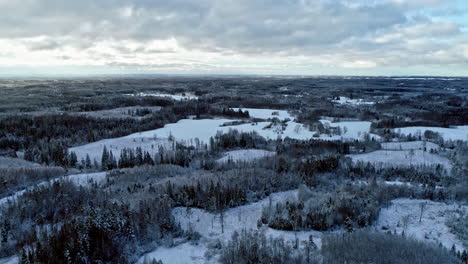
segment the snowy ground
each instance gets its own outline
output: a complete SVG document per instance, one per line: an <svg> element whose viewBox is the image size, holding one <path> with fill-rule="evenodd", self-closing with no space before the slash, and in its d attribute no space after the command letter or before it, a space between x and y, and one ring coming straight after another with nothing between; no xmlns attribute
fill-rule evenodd
<svg viewBox="0 0 468 264"><path fill-rule="evenodd" d="M100 172L96 173L92 173L76 174L64 176L50 181L45 181L34 185L25 189L21 190L10 196L0 199L0 206L6 203L10 200L13 200L20 196L27 191L34 189L35 187L42 186L58 181L64 180L68 180L77 185L83 186L87 186L89 184L93 182L99 184L105 181L106 177L106 172Z"/></svg>
<svg viewBox="0 0 468 264"><path fill-rule="evenodd" d="M439 133L443 138L445 140L461 140L468 141L468 126L456 126L452 128L434 127L427 127L415 126L413 127L406 127L394 129L395 132L405 135L410 135L408 134L417 135L424 135L424 132L428 130Z"/></svg>
<svg viewBox="0 0 468 264"><path fill-rule="evenodd" d="M154 251L147 254L143 257L138 260L137 264L142 264L146 261L149 261L153 259L162 260L164 264L168 263L173 264L211 264L218 263L214 258L209 260L205 258L205 254L207 250L206 244L201 242L197 244L193 244L186 242L173 247L159 247Z"/></svg>
<svg viewBox="0 0 468 264"><path fill-rule="evenodd" d="M340 95L339 100L332 100L332 102L340 104L355 105L372 105L376 103L374 102L365 101L362 99L351 99L347 97L341 96Z"/></svg>
<svg viewBox="0 0 468 264"><path fill-rule="evenodd" d="M257 118L266 119L275 118L275 117L281 120L289 119L294 121L294 117L285 110L264 109L244 108L231 108L236 111L240 109L243 111L248 111L251 118Z"/></svg>
<svg viewBox="0 0 468 264"><path fill-rule="evenodd" d="M405 229L405 235L414 237L419 240L430 242L440 243L449 250L454 244L458 251L463 249L462 242L453 234L450 231L446 224L447 220L458 210L468 211L468 207L455 204L448 204L426 200L400 199L395 199L389 207L381 210L376 226L382 231L395 231L400 235ZM426 203L426 207L422 217L421 222L419 222L421 211L421 204Z"/></svg>
<svg viewBox="0 0 468 264"><path fill-rule="evenodd" d="M265 157L273 156L277 153L270 151L258 149L240 149L242 150L237 150L225 152L223 157L217 160L218 163L224 163L230 161L236 162L241 161L249 161Z"/></svg>
<svg viewBox="0 0 468 264"><path fill-rule="evenodd" d="M127 94L125 95L131 96L150 97L159 97L170 98L177 101L188 100L196 100L199 98L193 94L188 93L182 94L176 94L158 93L149 93L139 92L141 93L133 94Z"/></svg>
<svg viewBox="0 0 468 264"><path fill-rule="evenodd" d="M331 135L333 136L325 135L320 135L320 139L329 140L352 140L356 139L361 140L365 138L366 134L369 134L370 139L379 140L382 138L375 134L370 133L371 122L367 121L354 121L336 122L332 122L326 119L321 119L320 122L326 127L340 127L342 134L340 135Z"/></svg>
<svg viewBox="0 0 468 264"><path fill-rule="evenodd" d="M11 256L13 257L1 258L0 260L0 264L15 264L19 263L19 258L16 256Z"/></svg>
<svg viewBox="0 0 468 264"><path fill-rule="evenodd" d="M0 169L11 168L26 168L37 167L41 167L42 165L21 159L17 158L5 157L0 157Z"/></svg>
<svg viewBox="0 0 468 264"><path fill-rule="evenodd" d="M200 257L210 242L218 240L222 242L228 242L235 231L239 232L244 229L257 229L257 221L261 216L262 209L269 204L269 198L257 202L230 209L224 213L224 232L223 234L220 218L220 214L211 213L201 209L192 208L188 210L184 207L175 208L173 212L176 222L178 222L183 230L192 230L200 233L202 237L196 246L186 243L170 248L160 248L142 257L138 263L143 263L144 257L160 259L165 263L174 263L174 256L183 260L191 260L176 263L206 263ZM292 243L297 237L300 241L308 241L310 235L312 235L315 243L320 247L322 233L317 231L301 231L299 232L275 230L267 227L261 227L267 236L278 237L283 237L288 243ZM270 195L273 205L278 201L283 201L289 199L296 199L297 191L293 191L281 192ZM216 263L216 259L212 259L207 263Z"/></svg>
<svg viewBox="0 0 468 264"><path fill-rule="evenodd" d="M158 152L158 147L162 145L167 149L170 145L170 142L165 138L159 138L152 136L143 136L139 137L134 134L130 134L132 135L116 138L105 139L91 143L75 147L69 149L69 152L75 152L79 161L86 159L86 153L90 156L91 161L96 160L100 164L104 147L105 145L108 151L112 151L114 156L118 159L122 150L126 148L134 149L138 147L141 147L143 151L149 152L152 156Z"/></svg>
<svg viewBox="0 0 468 264"><path fill-rule="evenodd" d="M225 133L232 129L238 130L240 132L250 132L255 131L260 135L268 139L274 139L287 137L301 140L312 139L315 132L311 131L302 124L291 121L286 122L287 127L283 127L280 123L272 125L272 122L260 122L229 126L222 125L237 120L229 119L183 119L176 123L168 124L161 128L153 130L136 133L127 136L116 138L106 139L69 149L77 154L78 160L85 159L88 153L92 161L100 162L104 145L110 150L112 150L114 156L120 157L120 153L123 148L132 148L141 147L143 151L147 151L152 155L158 151L158 146L162 145L167 148L172 144L167 140L171 134L178 142L194 145L198 141L208 143L210 138L216 135L218 131ZM321 120L321 122L328 126L340 126L344 132L341 136L335 136L321 135L318 139L331 140L346 140L363 139L370 129L371 122L362 122L358 121L342 122L333 123L327 120ZM259 118L268 119L272 117L277 117L281 120L294 118L286 111L282 110L242 108L248 110L251 116ZM370 134L371 138L380 139L378 135Z"/></svg>
<svg viewBox="0 0 468 264"><path fill-rule="evenodd" d="M250 132L255 131L260 135L268 139L277 139L278 136L299 139L308 139L312 138L313 132L310 131L301 124L290 121L283 131L279 125L271 128L264 128L272 124L268 122L251 123L231 126L221 126L225 123L235 121L230 119L204 119L198 120L184 119L174 123L165 125L163 128L131 134L123 137L106 139L84 145L71 148L68 150L76 153L79 161L86 158L88 153L92 161L95 159L100 162L104 145L108 150L112 150L114 156L119 157L120 153L123 148L132 148L141 147L143 151L147 151L152 155L158 151L158 146L163 145L166 149L172 144L167 140L171 134L176 141L188 144L196 144L197 140L200 142L208 143L210 138L216 135L218 131L225 133L234 128L240 132Z"/></svg>
<svg viewBox="0 0 468 264"><path fill-rule="evenodd" d="M96 111L78 112L73 112L72 114L82 115L90 117L99 118L124 118L141 119L144 117L142 116L137 116L129 114L129 111L134 112L132 111L141 110L147 110L151 112L151 113L159 111L162 108L158 106L132 106L130 107L123 107Z"/></svg>
<svg viewBox="0 0 468 264"><path fill-rule="evenodd" d="M424 146L428 152L431 150L439 150L440 146L436 144L431 142L417 141L411 141L409 142L389 142L381 143L382 149L387 150L424 150Z"/></svg>
<svg viewBox="0 0 468 264"><path fill-rule="evenodd" d="M369 153L361 154L356 154L346 155L349 157L355 162L362 162L367 163L369 162L377 166L382 167L405 167L423 165L435 165L439 164L443 166L449 173L452 167L451 162L447 158L434 154L420 150L413 150L414 154L413 156L410 150L378 150Z"/></svg>

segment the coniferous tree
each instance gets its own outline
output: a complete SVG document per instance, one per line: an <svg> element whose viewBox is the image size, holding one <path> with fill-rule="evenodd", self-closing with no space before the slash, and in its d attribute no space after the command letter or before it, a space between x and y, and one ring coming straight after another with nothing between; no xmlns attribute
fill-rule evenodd
<svg viewBox="0 0 468 264"><path fill-rule="evenodd" d="M104 146L101 160L101 164L102 170L106 170L108 169L109 157L109 153L105 144Z"/></svg>

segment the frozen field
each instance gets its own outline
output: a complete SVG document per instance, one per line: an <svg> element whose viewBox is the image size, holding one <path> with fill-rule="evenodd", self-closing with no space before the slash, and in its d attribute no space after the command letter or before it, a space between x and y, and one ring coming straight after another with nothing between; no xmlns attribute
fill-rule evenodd
<svg viewBox="0 0 468 264"><path fill-rule="evenodd" d="M177 101L188 100L196 100L199 98L198 97L192 94L187 93L183 94L176 94L158 93L149 93L139 92L141 93L133 94L127 94L125 95L131 96L150 97L158 97L169 98Z"/></svg>
<svg viewBox="0 0 468 264"><path fill-rule="evenodd" d="M143 151L147 151L152 155L158 151L158 146L162 145L166 147L170 146L170 142L167 139L172 135L176 141L187 144L196 144L200 142L208 143L210 138L216 135L218 131L225 133L232 129L238 130L240 132L256 132L260 135L268 139L274 139L287 137L301 140L312 139L315 132L311 131L302 124L291 121L286 121L286 128L279 123L266 122L248 123L239 125L227 126L223 126L223 124L234 121L233 119L202 119L198 120L190 119L184 119L174 123L165 125L163 128L131 134L127 136L102 140L84 145L71 148L68 150L76 153L79 161L86 158L87 153L93 162L94 158L99 163L104 146L113 152L114 156L119 157L120 153L123 148L132 148L141 147ZM371 122L341 122L333 123L327 120L321 120L325 125L333 127L339 126L345 132L341 136L335 135L331 136L323 135L315 139L332 140L352 140L357 139L362 140L369 131ZM266 119L277 117L281 120L288 119L293 120L293 117L286 111L282 110L242 108L242 110L248 110L251 117ZM376 140L380 139L379 135L370 134L370 137Z"/></svg>
<svg viewBox="0 0 468 264"><path fill-rule="evenodd" d="M429 130L440 134L444 140L461 140L468 141L468 126L456 126L452 128L434 127L428 127L417 126L413 127L408 127L398 128L393 131L404 135L408 135L410 134L415 135L419 134L422 136L424 135L425 131Z"/></svg>
<svg viewBox="0 0 468 264"><path fill-rule="evenodd" d="M222 163L224 163L230 161L236 162L241 161L249 161L265 157L273 156L277 153L270 151L258 149L240 149L242 150L237 150L225 152L223 157L222 158L217 160L217 162Z"/></svg>
<svg viewBox="0 0 468 264"><path fill-rule="evenodd" d="M240 109L243 111L248 111L251 118L257 118L266 119L275 118L275 117L281 120L290 119L291 121L295 118L285 110L262 109L247 108L231 108L236 111Z"/></svg>
<svg viewBox="0 0 468 264"><path fill-rule="evenodd" d="M134 149L141 146L143 152L148 152L152 155L158 152L158 147L163 146L167 148L171 145L167 138L163 138L147 137L144 136L140 137L135 136L130 138L133 134L128 136L123 137L106 139L98 141L84 145L75 147L69 149L69 152L75 152L77 156L79 162L85 159L87 154L90 156L91 161L96 160L100 165L104 147L105 145L108 151L112 151L114 156L118 159L122 150L126 148Z"/></svg>
<svg viewBox="0 0 468 264"><path fill-rule="evenodd" d="M178 222L183 230L194 230L202 235L199 245L195 246L185 243L172 248L160 248L142 257L138 262L143 264L144 257L160 259L165 263L173 263L170 258L176 256L185 260L195 259L195 262L176 262L179 263L205 263L205 260L200 258L201 253L206 251L206 246L211 242L219 240L223 242L227 242L235 231L239 232L244 229L257 229L257 221L261 216L262 209L270 203L268 198L257 202L227 210L224 214L224 232L223 234L220 218L220 214L216 214L200 209L192 208L188 210L184 207L175 208L173 212L176 222ZM292 243L297 238L301 241L307 241L310 235L312 235L317 246L321 247L321 239L322 233L317 231L300 231L296 232L275 230L267 227L262 227L267 236L278 237L283 237L287 243ZM297 191L293 191L275 193L270 196L273 203L290 199L296 199ZM212 259L209 263L216 263L216 259Z"/></svg>
<svg viewBox="0 0 468 264"><path fill-rule="evenodd" d="M436 144L431 142L415 141L411 141L409 142L387 142L381 143L382 149L389 150L424 150L424 146L425 147L427 151L434 150L439 150L440 146Z"/></svg>
<svg viewBox="0 0 468 264"><path fill-rule="evenodd" d="M320 139L329 140L352 140L356 139L361 140L365 138L366 134L370 135L370 139L379 140L382 138L375 134L370 133L371 122L365 121L352 121L336 122L332 122L326 119L321 119L320 122L326 127L340 127L342 134L340 135L331 135L333 136L325 135L320 135Z"/></svg>
<svg viewBox="0 0 468 264"><path fill-rule="evenodd" d="M365 101L362 99L351 99L347 97L341 96L340 96L338 100L332 100L332 102L339 104L356 105L372 105L376 103L374 102Z"/></svg>
<svg viewBox="0 0 468 264"><path fill-rule="evenodd" d="M462 243L449 229L446 224L447 220L458 210L463 210L467 213L468 207L454 204L450 205L443 203L426 200L397 199L392 201L392 205L387 208L382 209L376 224L381 231L396 231L399 235L404 231L407 236L411 236L419 240L437 243L441 242L443 246L450 249L454 244L458 251L463 249ZM420 223L419 220L421 213L421 204L426 203ZM381 230L383 226L385 230Z"/></svg>
<svg viewBox="0 0 468 264"><path fill-rule="evenodd" d="M356 154L346 155L349 157L355 162L360 162L369 163L382 167L405 167L423 165L435 165L439 164L443 166L446 170L450 171L452 167L450 160L444 157L434 154L420 150L378 150L369 153L361 154Z"/></svg>

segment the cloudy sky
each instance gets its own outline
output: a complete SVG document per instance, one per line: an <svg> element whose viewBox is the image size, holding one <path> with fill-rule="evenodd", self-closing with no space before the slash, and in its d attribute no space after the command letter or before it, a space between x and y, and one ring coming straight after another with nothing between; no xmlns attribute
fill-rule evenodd
<svg viewBox="0 0 468 264"><path fill-rule="evenodd" d="M468 76L468 0L132 0L83 0L75 1L53 0L0 0L0 75L20 75L43 74L53 75L84 74L146 74L151 73L172 74L241 74L354 75L445 75Z"/></svg>

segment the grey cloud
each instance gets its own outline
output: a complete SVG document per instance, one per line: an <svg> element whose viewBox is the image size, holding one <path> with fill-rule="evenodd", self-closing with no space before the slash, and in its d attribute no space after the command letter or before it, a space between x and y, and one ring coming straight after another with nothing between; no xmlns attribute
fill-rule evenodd
<svg viewBox="0 0 468 264"><path fill-rule="evenodd" d="M24 0L20 1L0 0L0 10L5 10L0 17L0 38L14 39L27 37L46 36L47 42L26 44L32 50L44 50L58 48L65 45L84 50L92 48L95 43L102 40L133 40L142 44L131 48L117 44L111 47L122 55L141 54L174 53L172 49L145 48L146 41L175 38L182 47L191 50L198 50L223 54L271 55L286 56L303 55L307 56L332 55L352 60L367 59L375 61L380 65L399 64L398 59L404 59L405 63L427 63L433 61L425 55L431 52L445 50L450 61L462 52L436 39L442 36L455 39L466 37L460 26L452 22L435 22L425 14L416 11L423 6L447 7L447 1L439 0L370 1L306 0L190 0L172 0L168 1L154 0L86 0L74 1L52 0ZM95 54L96 58L112 61L117 59L115 54ZM422 42L420 51L416 51L408 44L409 40ZM388 41L375 42L375 38L382 38L391 34ZM210 67L200 63L199 67Z"/></svg>

